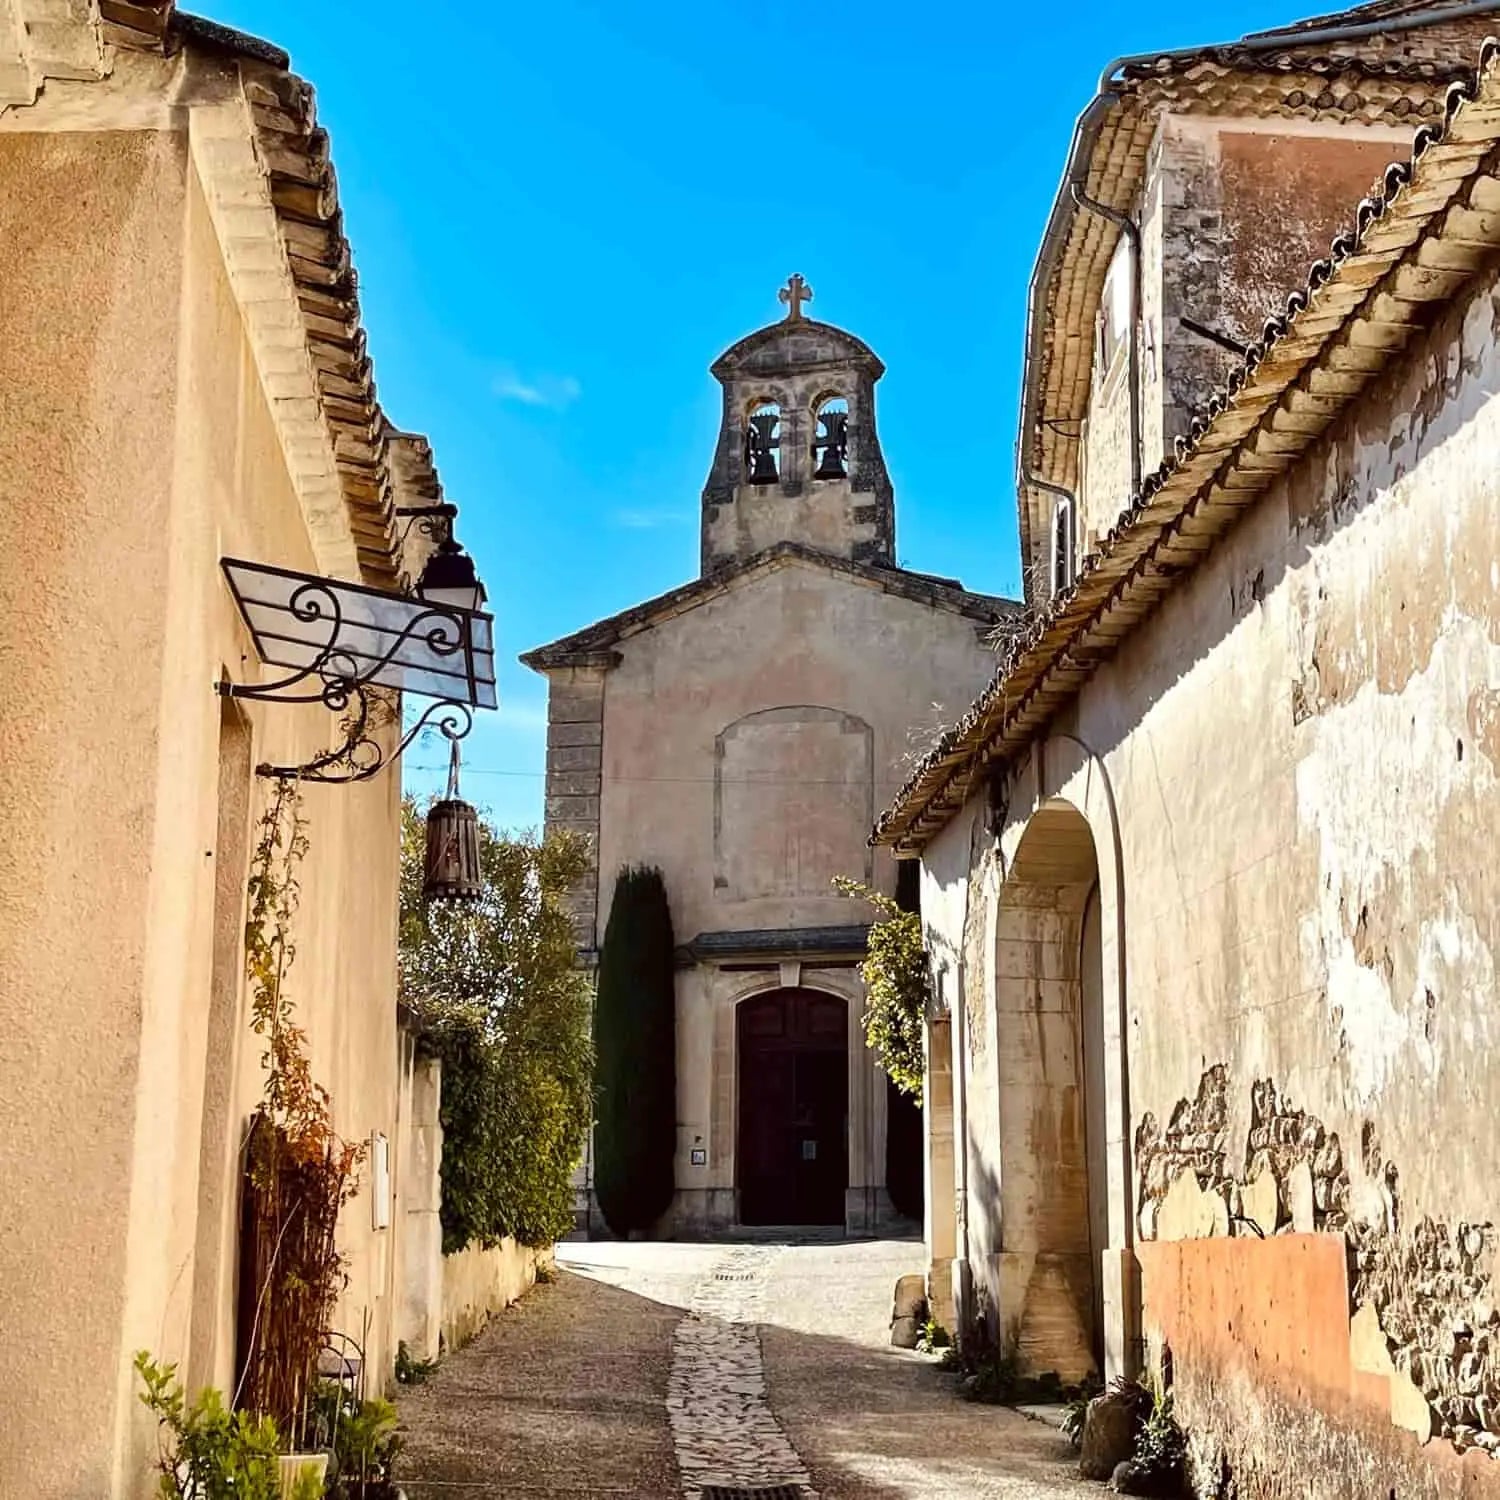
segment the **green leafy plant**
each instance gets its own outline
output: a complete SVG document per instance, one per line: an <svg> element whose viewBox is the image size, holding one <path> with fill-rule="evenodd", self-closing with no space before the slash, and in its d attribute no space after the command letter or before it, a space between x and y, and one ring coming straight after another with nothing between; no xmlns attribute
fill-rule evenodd
<svg viewBox="0 0 1500 1500"><path fill-rule="evenodd" d="M281 1500L278 1431L272 1418L228 1409L220 1392L206 1387L189 1403L176 1377L177 1365L156 1363L144 1349L135 1355L134 1367L145 1388L138 1397L157 1419L159 1436L157 1496L162 1500ZM319 1491L306 1490L306 1500Z"/></svg>
<svg viewBox="0 0 1500 1500"><path fill-rule="evenodd" d="M420 1360L413 1357L406 1342L402 1339L398 1344L394 1373L397 1383L405 1385L424 1384L436 1367L436 1361Z"/></svg>
<svg viewBox="0 0 1500 1500"><path fill-rule="evenodd" d="M617 878L600 957L594 1031L598 1063L594 1178L599 1208L611 1230L620 1235L649 1229L673 1201L677 1112L675 1064L675 956L671 915L662 873L654 868L626 867Z"/></svg>
<svg viewBox="0 0 1500 1500"><path fill-rule="evenodd" d="M1138 1387L1145 1394L1137 1403L1138 1418L1135 1452L1130 1462L1130 1478L1135 1493L1165 1495L1176 1494L1181 1486L1186 1454L1185 1435L1175 1419L1173 1393L1164 1387L1142 1381Z"/></svg>
<svg viewBox="0 0 1500 1500"><path fill-rule="evenodd" d="M1074 1397L1065 1404L1060 1426L1062 1432L1075 1452L1081 1448L1083 1435L1089 1405L1092 1398L1084 1393Z"/></svg>
<svg viewBox="0 0 1500 1500"><path fill-rule="evenodd" d="M285 980L296 955L292 932L300 894L297 872L309 846L296 781L280 778L261 822L249 879L245 942L252 1030L264 1041L262 1102L246 1144L248 1236L243 1251L257 1295L235 1403L272 1418L285 1438L298 1441L325 1329L347 1278L336 1235L339 1212L355 1192L363 1148L342 1140L333 1128L330 1096L313 1078L306 1035L297 1023Z"/></svg>
<svg viewBox="0 0 1500 1500"><path fill-rule="evenodd" d="M378 1398L364 1399L337 1382L321 1381L314 1392L312 1424L318 1446L332 1453L327 1494L337 1500L394 1500L398 1493L394 1477L395 1465L402 1446L396 1409L389 1401Z"/></svg>
<svg viewBox="0 0 1500 1500"><path fill-rule="evenodd" d="M922 1091L924 1069L923 1044L930 985L927 955L923 946L920 915L903 910L894 900L861 883L837 876L832 883L842 895L869 903L880 915L870 928L866 956L859 968L866 992L866 1006L862 1021L866 1042L898 1090L919 1097Z"/></svg>
<svg viewBox="0 0 1500 1500"><path fill-rule="evenodd" d="M950 1347L952 1342L949 1333L936 1319L929 1315L923 1320L916 1345L917 1352L932 1354Z"/></svg>
<svg viewBox="0 0 1500 1500"><path fill-rule="evenodd" d="M508 1235L525 1245L549 1245L573 1227L572 1175L582 1155L592 1111L593 1061L588 977L580 970L566 897L590 867L587 845L573 835L501 837L487 823L480 826L481 894L476 901L424 903L422 898L424 821L410 798L403 806L400 944L401 996L421 1020L424 1048L443 1061L441 1203L444 1251L475 1243L492 1246Z"/></svg>

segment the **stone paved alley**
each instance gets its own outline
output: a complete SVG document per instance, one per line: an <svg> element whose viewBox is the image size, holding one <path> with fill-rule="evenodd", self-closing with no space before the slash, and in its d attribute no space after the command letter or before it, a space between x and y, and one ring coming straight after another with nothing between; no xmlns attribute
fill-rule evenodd
<svg viewBox="0 0 1500 1500"><path fill-rule="evenodd" d="M696 1500L706 1487L791 1487L791 1492L831 1500L1040 1500L1100 1492L1074 1477L1073 1457L1057 1433L1010 1410L964 1404L931 1360L889 1347L887 1319L895 1280L919 1266L922 1248L915 1242L871 1242L725 1245L588 1243L560 1246L558 1281L538 1287L399 1401L408 1436L403 1470L409 1500L513 1496L542 1500L568 1496Z"/></svg>

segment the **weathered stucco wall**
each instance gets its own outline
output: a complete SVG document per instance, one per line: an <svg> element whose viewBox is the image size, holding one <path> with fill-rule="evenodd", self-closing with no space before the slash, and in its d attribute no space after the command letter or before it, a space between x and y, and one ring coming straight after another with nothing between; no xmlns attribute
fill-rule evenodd
<svg viewBox="0 0 1500 1500"><path fill-rule="evenodd" d="M1423 1392L1432 1428L1471 1443L1500 1428L1490 1241L1500 1140L1475 1126L1500 1089L1492 1059L1500 881L1491 852L1500 766L1500 566L1493 560L1500 510L1492 463L1500 438L1500 294L1493 281L1448 315L1241 524L1084 689L1077 703L997 795L1006 812L1000 846L984 838L966 866L971 889L989 863L1007 869L1037 807L1062 798L1087 816L1099 858L1108 1158L1104 1167L1110 1242L1103 1281L1127 1290L1134 1238L1255 1234L1246 1224L1348 1234L1357 1255L1351 1299L1372 1309L1389 1362ZM1269 1494L1248 1435L1278 1430L1292 1452L1292 1412L1221 1348L1184 1388L1181 1408L1204 1460L1246 1475L1245 1494ZM970 1019L992 1010L981 916L955 928L957 824L929 849L929 882L945 892L923 909L944 952L963 952ZM1298 1495L1367 1497L1358 1426L1328 1408L1317 1452L1352 1456L1295 1471ZM997 1109L971 1085L968 1130L976 1170L1006 1159ZM1458 1494L1451 1466L1426 1449L1421 1494ZM1143 1257L1148 1312L1170 1292L1171 1261ZM1237 1294L1255 1302L1266 1262L1245 1255ZM1398 1431L1393 1440L1415 1462L1417 1437ZM1123 1002L1112 1024L1111 985L1123 975Z"/></svg>
<svg viewBox="0 0 1500 1500"><path fill-rule="evenodd" d="M1 1016L6 1034L0 1098L11 1212L0 1232L0 1334L13 1354L13 1381L3 1402L0 1491L40 1497L139 1493L155 1440L128 1371L137 1347L180 1362L193 1380L231 1381L237 1147L259 1089L260 1046L247 1035L240 943L247 855L268 788L250 770L260 759L300 760L326 745L332 724L321 708L223 707L212 684L258 671L217 566L226 553L312 571L317 564L183 133L160 131L74 135L0 132L0 301L7 309L0 374L0 600L13 648L0 657L0 692L15 709L0 720ZM309 839L290 988L341 1133L357 1141L381 1131L399 1163L394 954L399 780L389 776L364 786L306 791ZM390 1368L394 1265L390 1230L374 1230L369 1185L347 1208L341 1236L351 1271L338 1325L359 1337L367 1313L371 1370Z"/></svg>
<svg viewBox="0 0 1500 1500"><path fill-rule="evenodd" d="M1142 263L1140 376L1141 472L1149 475L1224 378L1236 357L1228 348L1185 326L1184 318L1242 345L1259 339L1266 319L1352 220L1353 206L1392 160L1409 150L1409 132L1383 127L1273 120L1164 115L1152 144L1144 189L1132 215L1140 226ZM1092 548L1118 518L1131 489L1127 346L1123 343L1108 370L1095 365L1089 411L1081 436L1084 459L1080 490L1079 557ZM1129 247L1122 236L1105 289L1106 298L1129 280Z"/></svg>

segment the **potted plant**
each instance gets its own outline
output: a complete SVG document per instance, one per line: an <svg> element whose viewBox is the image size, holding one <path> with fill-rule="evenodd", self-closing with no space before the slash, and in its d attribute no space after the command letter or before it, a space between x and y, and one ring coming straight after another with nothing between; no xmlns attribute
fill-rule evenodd
<svg viewBox="0 0 1500 1500"><path fill-rule="evenodd" d="M396 1410L389 1401L378 1398L365 1399L337 1382L321 1381L314 1399L314 1431L318 1444L332 1451L327 1493L341 1500L396 1500L400 1493L394 1481L395 1463L401 1448Z"/></svg>
<svg viewBox="0 0 1500 1500"><path fill-rule="evenodd" d="M146 1351L139 1351L133 1364L145 1387L139 1399L157 1417L159 1438L157 1495L163 1500L318 1500L325 1492L322 1470L304 1467L287 1470L275 1421L267 1416L229 1410L220 1391L206 1387L189 1403L172 1364L157 1364Z"/></svg>

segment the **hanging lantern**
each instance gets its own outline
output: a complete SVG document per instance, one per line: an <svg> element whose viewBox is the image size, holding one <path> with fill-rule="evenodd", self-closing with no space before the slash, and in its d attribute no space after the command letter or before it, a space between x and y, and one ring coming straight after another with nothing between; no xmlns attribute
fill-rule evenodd
<svg viewBox="0 0 1500 1500"><path fill-rule="evenodd" d="M423 893L424 900L475 900L482 894L478 815L473 807L459 797L459 746L455 740L451 749L450 768L446 797L432 805L427 817Z"/></svg>

